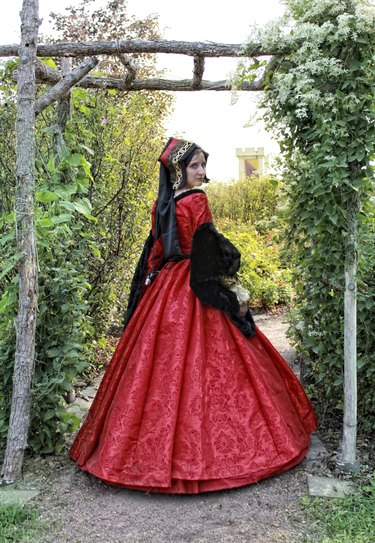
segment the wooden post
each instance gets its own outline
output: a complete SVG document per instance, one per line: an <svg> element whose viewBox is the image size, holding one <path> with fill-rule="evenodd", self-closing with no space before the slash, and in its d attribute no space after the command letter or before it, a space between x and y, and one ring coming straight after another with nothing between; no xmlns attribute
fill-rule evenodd
<svg viewBox="0 0 375 543"><path fill-rule="evenodd" d="M56 108L56 121L53 126L54 143L58 159L58 163L60 163L62 159L64 150L66 146L64 138L64 131L69 114L70 104L70 91L57 101ZM69 76L71 69L71 58L62 57L61 62L61 73L63 77Z"/></svg>
<svg viewBox="0 0 375 543"><path fill-rule="evenodd" d="M344 305L344 414L342 448L342 454L338 457L336 464L339 469L347 473L352 473L356 471L359 466L356 455L357 421L357 225L356 216L359 207L358 196L355 194L349 210L350 216L347 233L345 263L345 282Z"/></svg>
<svg viewBox="0 0 375 543"><path fill-rule="evenodd" d="M35 67L38 31L40 21L38 16L39 0L23 0L21 15L21 42L19 54L20 62L19 73L17 119L16 127L17 139L16 190L15 195L15 214L17 230L17 244L20 255L19 266L19 305L16 323L16 347L13 380L13 393L7 443L2 471L2 484L12 484L20 474L27 442L31 411L31 386L34 373L35 339L37 304L37 259L34 212L35 116Z"/></svg>

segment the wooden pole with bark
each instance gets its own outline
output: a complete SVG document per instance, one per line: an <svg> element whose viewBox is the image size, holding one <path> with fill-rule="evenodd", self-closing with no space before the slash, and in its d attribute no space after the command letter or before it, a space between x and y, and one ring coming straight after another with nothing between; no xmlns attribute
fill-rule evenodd
<svg viewBox="0 0 375 543"><path fill-rule="evenodd" d="M356 215L359 211L359 196L356 192L349 202L347 211L349 216L348 221L347 236L345 242L345 281L344 304L344 406L342 451L335 462L338 468L347 473L353 473L358 469L359 465L356 454L357 430L357 269L358 265L357 244L358 231ZM361 176L361 170L354 172L354 178Z"/></svg>
<svg viewBox="0 0 375 543"><path fill-rule="evenodd" d="M28 431L30 423L31 399L31 387L34 369L36 316L37 310L37 286L38 282L37 267L37 255L34 216L34 182L35 144L35 67L39 21L39 0L23 0L21 15L21 42L19 56L18 104L16 129L17 137L16 191L15 196L15 217L17 229L17 244L20 255L19 266L19 294L18 315L16 321L16 347L13 380L13 393L6 451L2 471L2 483L12 483L20 474L27 442Z"/></svg>
<svg viewBox="0 0 375 543"><path fill-rule="evenodd" d="M60 164L66 146L64 136L64 131L69 114L70 104L70 91L57 101L56 108L56 120L53 126L53 130L54 144L58 161ZM61 60L61 73L62 77L67 77L71 72L71 59L64 57Z"/></svg>

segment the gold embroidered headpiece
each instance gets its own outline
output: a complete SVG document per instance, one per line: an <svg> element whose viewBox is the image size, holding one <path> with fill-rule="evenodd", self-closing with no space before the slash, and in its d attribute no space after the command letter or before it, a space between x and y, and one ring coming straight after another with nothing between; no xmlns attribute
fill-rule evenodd
<svg viewBox="0 0 375 543"><path fill-rule="evenodd" d="M173 190L175 190L184 186L186 182L186 160L192 155L194 151L198 149L202 151L207 159L208 154L199 147L195 143L172 137L168 141L159 159L159 160L169 172Z"/></svg>

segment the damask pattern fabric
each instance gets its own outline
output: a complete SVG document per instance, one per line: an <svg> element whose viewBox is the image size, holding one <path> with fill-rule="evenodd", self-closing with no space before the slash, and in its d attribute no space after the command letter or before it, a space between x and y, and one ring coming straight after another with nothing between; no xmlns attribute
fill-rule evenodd
<svg viewBox="0 0 375 543"><path fill-rule="evenodd" d="M112 484L153 492L195 493L242 486L286 470L300 461L307 452L310 433L317 427L314 412L299 382L285 361L257 327L255 337L245 337L226 314L201 302L190 289L190 261L183 260L178 262L168 262L145 291L120 341L87 417L71 449L71 455L82 469ZM190 253L193 235L199 225L213 220L203 191L188 191L175 201L179 237L182 253ZM154 259L163 254L158 241L154 245ZM147 269L153 269L151 254Z"/></svg>

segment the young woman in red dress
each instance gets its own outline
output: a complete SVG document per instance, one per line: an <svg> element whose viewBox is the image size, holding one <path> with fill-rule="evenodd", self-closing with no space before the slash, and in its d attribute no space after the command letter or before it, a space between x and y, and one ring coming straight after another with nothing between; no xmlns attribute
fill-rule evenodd
<svg viewBox="0 0 375 543"><path fill-rule="evenodd" d="M134 275L124 331L88 415L71 448L71 455L81 469L111 484L151 492L192 494L244 486L284 471L301 461L308 452L310 433L317 427L314 412L298 380L286 362L254 323L242 289L236 283L235 275L240 263L240 254L230 241L216 231L205 193L199 188L206 180L207 153L193 143L170 137L161 155L159 193L152 211L152 229Z"/></svg>

